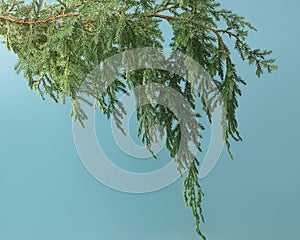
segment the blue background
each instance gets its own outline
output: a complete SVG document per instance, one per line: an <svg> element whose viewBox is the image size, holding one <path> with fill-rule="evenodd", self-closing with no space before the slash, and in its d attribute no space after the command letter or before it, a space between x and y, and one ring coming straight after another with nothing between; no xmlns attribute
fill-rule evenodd
<svg viewBox="0 0 300 240"><path fill-rule="evenodd" d="M42 101L36 93L28 88L26 80L21 75L17 76L12 68L16 62L16 57L1 45L0 50L0 205L0 240L7 240L94 240L98 239L149 240L175 240L198 239L194 229L194 220L190 211L183 203L182 190L182 179L162 190L150 194L135 195L118 192L108 188L94 179L83 166L77 154L72 137L72 124L70 116L70 105L56 104L48 100ZM259 80L255 77L253 68L244 63L239 63L239 72L248 82L240 99L240 107L238 111L239 127L245 142L233 144L234 161L230 160L225 148L216 167L208 177L202 180L205 196L203 204L206 221L202 228L209 240L264 240L299 239L300 189L299 185L300 179L299 137L300 131L299 91L300 87L299 74L299 44L300 32L298 15L300 7L299 1L293 0L282 1L260 0L251 1L222 1L223 7L231 9L247 18L259 31L250 34L249 43L255 47L273 49L280 70ZM108 123L101 121L104 127Z"/></svg>

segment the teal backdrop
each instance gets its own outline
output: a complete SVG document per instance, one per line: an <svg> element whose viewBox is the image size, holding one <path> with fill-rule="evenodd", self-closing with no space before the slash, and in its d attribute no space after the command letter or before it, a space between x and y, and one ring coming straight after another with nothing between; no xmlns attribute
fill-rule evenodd
<svg viewBox="0 0 300 240"><path fill-rule="evenodd" d="M72 122L70 116L70 105L56 104L49 100L42 101L35 91L30 90L23 76L15 74L13 68L16 61L15 55L7 50L1 44L0 49L0 218L0 240L140 240L192 240L199 239L194 230L194 220L190 210L183 204L182 189L183 178L163 190L150 193L137 195L118 192L103 185L93 178L84 167L77 154L72 135ZM230 160L225 148L213 171L202 182L205 195L203 204L206 223L201 227L210 240L298 240L300 224L300 161L299 152L300 118L299 95L300 89L299 64L300 54L299 43L300 35L299 18L300 2L295 0L279 1L264 0L242 1L228 1L222 0L223 7L231 9L247 18L260 31L251 33L249 39L251 46L272 49L280 70L259 80L255 77L254 68L236 59L240 74L246 79L248 86L244 87L238 111L239 128L244 139L243 143L232 143L235 160ZM116 158L120 161L129 157L117 151ZM114 152L114 141L107 140L106 144L111 146L107 151ZM100 118L98 128L108 124L104 118ZM203 145L210 139L208 133Z"/></svg>

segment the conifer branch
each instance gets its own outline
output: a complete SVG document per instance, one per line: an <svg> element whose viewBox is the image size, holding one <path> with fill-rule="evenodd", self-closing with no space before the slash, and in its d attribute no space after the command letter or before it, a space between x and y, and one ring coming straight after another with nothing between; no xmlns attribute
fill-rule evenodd
<svg viewBox="0 0 300 240"><path fill-rule="evenodd" d="M17 2L13 2L13 3L9 10L8 9L8 13L10 13L18 3Z"/></svg>
<svg viewBox="0 0 300 240"><path fill-rule="evenodd" d="M221 35L219 34L220 30L212 29L214 28L207 27L207 29L213 32L216 36L223 49L227 54L226 59L226 65L227 69L228 69L231 63L231 60L229 54L230 52L223 39Z"/></svg>
<svg viewBox="0 0 300 240"><path fill-rule="evenodd" d="M174 34L170 47L187 55L199 63L212 78L217 92L221 97L223 109L222 123L224 139L231 157L229 140L241 141L237 128L237 120L235 113L238 106L239 84L246 84L236 73L235 65L231 60L231 47L226 44L225 37L234 38L235 44L234 49L238 51L242 59L256 66L256 74L259 78L265 68L269 73L277 69L274 59L267 58L271 51L250 48L246 41L248 30L256 30L244 18L228 10L220 9L220 5L213 0L197 1L178 0L164 1L158 6L154 6L150 0L138 1L127 1L125 8L116 6L108 1L64 1L58 0L56 4L49 4L41 0L33 0L31 5L21 1L2 1L0 19L0 36L4 38L7 49L15 52L19 59L15 69L17 73L23 72L31 88L36 89L43 99L45 94L57 102L61 97L63 104L68 97L72 104L72 116L82 124L87 118L76 97L87 75L100 63L119 52L134 48L157 47L162 48L163 35L159 25L160 20L169 22ZM184 184L184 197L196 220L196 230L203 239L206 239L200 230L200 223L204 221L201 204L203 193L199 183L198 172L199 162L191 152L187 151L176 157L180 144L188 144L181 141L181 132L180 123L172 111L161 105L144 105L137 109L137 119L139 123L138 135L149 150L153 140L150 129L155 125L163 126L166 133L166 145L171 157L178 165L178 169L188 168L189 172ZM106 90L101 98L95 97L100 110L108 117L113 116L119 129L121 127L122 109L117 97L119 93L143 84L159 83L174 89L187 99L194 111L198 101L195 95L199 95L206 113L210 119L211 114L203 97L206 93L183 77L178 76L166 71L155 69L141 69L124 73L121 80L117 79ZM194 144L201 150L199 138L202 125L196 120L188 123L185 127L191 135ZM179 102L166 94L164 101L175 105ZM92 84L86 91L90 94L98 89ZM218 29L220 21L224 21L228 28ZM69 21L56 21L66 17ZM128 10L136 9L135 14Z"/></svg>
<svg viewBox="0 0 300 240"><path fill-rule="evenodd" d="M177 17L175 16L169 16L156 13L153 13L145 16L150 17L155 17L165 19L168 21L172 20L173 19L177 19Z"/></svg>
<svg viewBox="0 0 300 240"><path fill-rule="evenodd" d="M236 34L235 34L232 32L228 30L216 30L217 32L222 33L226 33L228 36L233 37L237 39L239 39L239 36Z"/></svg>
<svg viewBox="0 0 300 240"><path fill-rule="evenodd" d="M222 37L219 33L222 32L224 32L231 36L236 36L234 37L238 38L238 36L229 31L223 30L214 29L210 27L205 27L209 30L213 32L216 36L222 47L226 53L229 53L228 47L226 45ZM152 13L148 15L145 16L150 17L155 17L160 18L168 20L166 21L175 20L179 18L176 16L170 16L166 15L158 14L159 12L172 9L174 7L164 7L156 10ZM229 67L231 61L229 55L227 55L226 60L226 66ZM192 22L195 15L193 13L187 20L190 22Z"/></svg>
<svg viewBox="0 0 300 240"><path fill-rule="evenodd" d="M172 20L173 19L177 19L177 17L175 16L171 16L160 14L159 13L159 12L166 11L173 9L173 8L177 6L175 5L168 7L162 7L157 9L150 14L144 16L149 17L155 17L167 20L168 21Z"/></svg>
<svg viewBox="0 0 300 240"><path fill-rule="evenodd" d="M0 15L0 20L2 23L6 22L17 23L15 24L32 25L37 24L46 23L58 20L59 19L66 17L75 17L80 15L80 13L68 13L66 14L54 15L48 18L41 19L35 20L28 20L17 18L15 18L11 16Z"/></svg>
<svg viewBox="0 0 300 240"><path fill-rule="evenodd" d="M152 14L156 14L160 12L170 10L176 6L172 6L170 7L163 7L159 8L152 13Z"/></svg>

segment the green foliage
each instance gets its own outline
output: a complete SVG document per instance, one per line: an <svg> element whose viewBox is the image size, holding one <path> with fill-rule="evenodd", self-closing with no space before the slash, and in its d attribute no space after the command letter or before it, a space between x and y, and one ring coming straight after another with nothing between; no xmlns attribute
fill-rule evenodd
<svg viewBox="0 0 300 240"><path fill-rule="evenodd" d="M236 115L238 104L238 98L241 94L240 86L246 84L236 71L236 67L231 58L231 51L236 50L241 59L256 67L256 74L259 78L265 69L269 73L277 69L273 59L267 58L272 52L268 50L252 49L246 42L249 30L257 30L242 17L228 10L222 9L219 4L213 0L165 0L161 1L147 0L88 0L60 0L52 4L42 0L34 0L29 4L22 1L2 0L0 4L0 35L4 40L7 49L17 54L19 60L15 67L17 73L23 73L30 87L38 92L43 98L47 95L57 102L69 99L73 106L72 115L83 124L86 117L76 99L80 87L90 72L103 61L109 57L129 49L147 47L163 47L164 39L158 24L166 20L173 29L173 36L170 47L183 53L197 61L212 78L212 83L216 85L223 108L223 134L230 156L230 138L241 142ZM189 122L186 129L180 126L180 121L173 112L160 104L152 103L137 108L138 134L150 152L151 144L156 141L153 137L153 128L159 124L165 129L160 129L160 136L166 131L166 145L171 157L177 162L179 171L188 168L189 172L184 183L184 196L186 204L191 208L196 221L196 229L200 236L205 239L199 227L200 223L203 218L201 203L203 195L197 174L199 162L190 151L178 155L179 143L186 144L181 142L182 131L189 131L194 145L201 149L199 140L203 126L197 122ZM147 83L158 83L172 88L182 94L195 110L198 95L209 119L211 120L211 110L208 106L207 97L194 83L167 71L146 68L131 72L127 72L107 88L100 98L96 98L97 105L107 117L113 115L118 127L122 130L122 114L126 113L118 98L118 94ZM176 100L166 95L164 101L176 105ZM227 46L225 38L234 39L232 48ZM143 97L137 95L136 99ZM225 28L218 28L225 25Z"/></svg>

